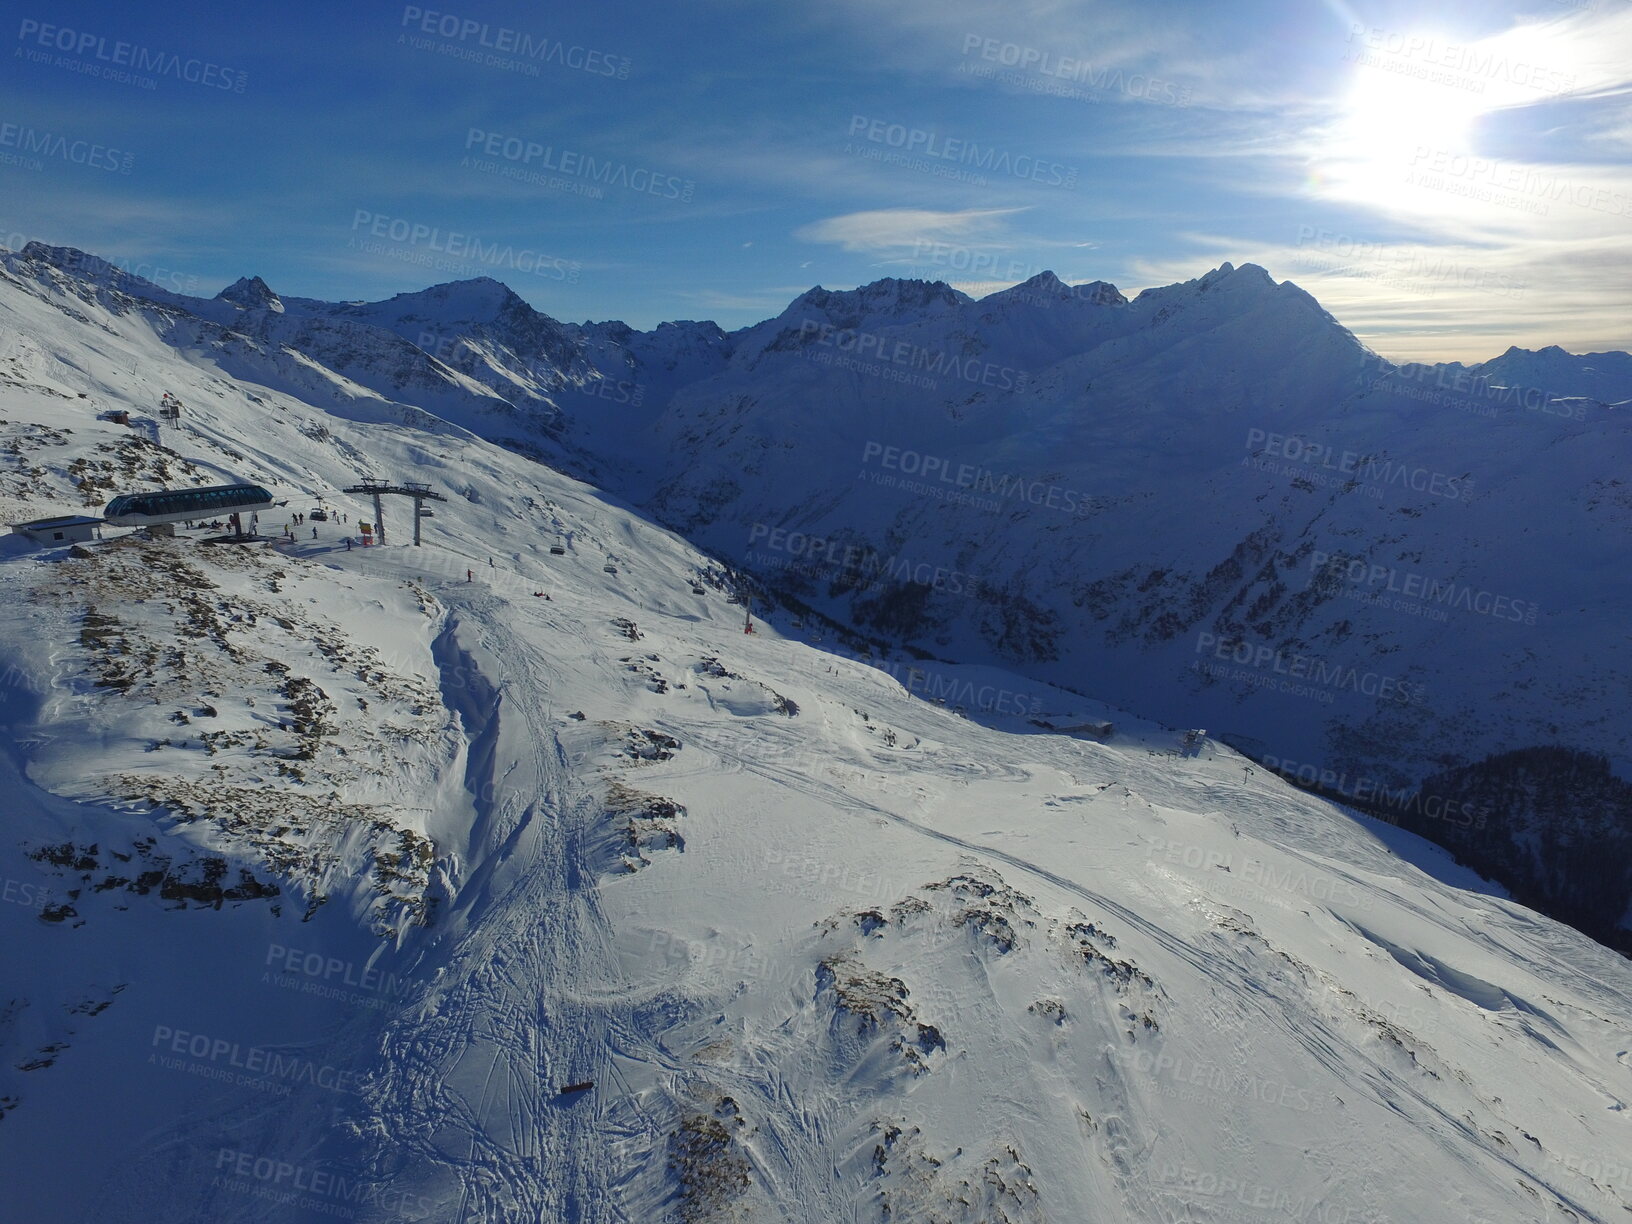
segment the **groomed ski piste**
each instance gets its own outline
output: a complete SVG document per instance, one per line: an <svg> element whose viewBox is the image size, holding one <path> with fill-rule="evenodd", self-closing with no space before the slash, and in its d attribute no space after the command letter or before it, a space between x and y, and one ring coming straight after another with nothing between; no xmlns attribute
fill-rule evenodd
<svg viewBox="0 0 1632 1224"><path fill-rule="evenodd" d="M350 520L297 526L293 542L240 547L119 532L75 551L9 543L0 562L6 836L0 840L0 1162L9 1218L24 1221L697 1221L1406 1222L1625 1221L1632 1209L1632 965L1508 899L1420 839L1297 792L1214 742L1188 753L1181 731L992 669L922 662L947 706L909 692L903 662L869 667L776 612L749 634L713 561L589 487L432 416L282 359L180 342L105 297L10 291L0 301L0 430L8 521L89 510L75 486L262 482L302 513L321 499ZM448 497L414 549L403 505L386 505L387 545L341 543L369 507L336 491L367 477L424 480ZM1104 742L1046 730L1104 719L1116 728ZM186 405L178 428L151 419L165 390Z"/></svg>

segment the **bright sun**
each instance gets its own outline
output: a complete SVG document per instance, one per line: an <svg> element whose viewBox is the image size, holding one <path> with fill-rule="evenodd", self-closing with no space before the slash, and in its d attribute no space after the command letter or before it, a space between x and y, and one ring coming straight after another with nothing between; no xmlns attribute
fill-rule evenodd
<svg viewBox="0 0 1632 1224"><path fill-rule="evenodd" d="M1483 109L1478 93L1379 73L1368 73L1357 80L1345 102L1345 115L1336 129L1337 155L1376 166L1408 163L1421 146L1461 151L1467 147L1473 124Z"/></svg>
<svg viewBox="0 0 1632 1224"><path fill-rule="evenodd" d="M1396 73L1364 70L1358 74L1342 104L1340 116L1328 131L1326 151L1320 159L1320 177L1327 189L1347 199L1398 206L1412 166L1420 163L1425 151L1461 154L1469 149L1475 121L1486 109L1484 97L1477 93Z"/></svg>

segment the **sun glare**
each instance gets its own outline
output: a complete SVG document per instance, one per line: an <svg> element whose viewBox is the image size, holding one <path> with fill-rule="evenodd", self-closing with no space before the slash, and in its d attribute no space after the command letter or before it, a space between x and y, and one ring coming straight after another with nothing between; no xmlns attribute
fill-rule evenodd
<svg viewBox="0 0 1632 1224"><path fill-rule="evenodd" d="M1359 68L1346 95L1341 98L1338 116L1327 130L1324 147L1310 178L1323 194L1396 207L1415 194L1410 187L1412 167L1439 150L1462 154L1470 149L1476 120L1489 106L1480 92L1397 72ZM1430 210L1449 201L1431 199L1420 202Z"/></svg>
<svg viewBox="0 0 1632 1224"><path fill-rule="evenodd" d="M1337 150L1355 161L1373 166L1408 162L1420 145L1466 149L1474 121L1482 110L1479 95L1428 83L1367 73L1358 80L1344 102L1345 112L1336 129Z"/></svg>

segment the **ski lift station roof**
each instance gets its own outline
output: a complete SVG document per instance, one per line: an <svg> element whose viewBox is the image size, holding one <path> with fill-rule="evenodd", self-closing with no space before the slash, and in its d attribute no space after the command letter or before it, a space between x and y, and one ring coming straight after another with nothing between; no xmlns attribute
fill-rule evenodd
<svg viewBox="0 0 1632 1224"><path fill-rule="evenodd" d="M257 511L271 508L274 504L271 493L262 486L251 484L222 485L119 495L109 502L103 513L103 521L116 526L144 526L226 514Z"/></svg>

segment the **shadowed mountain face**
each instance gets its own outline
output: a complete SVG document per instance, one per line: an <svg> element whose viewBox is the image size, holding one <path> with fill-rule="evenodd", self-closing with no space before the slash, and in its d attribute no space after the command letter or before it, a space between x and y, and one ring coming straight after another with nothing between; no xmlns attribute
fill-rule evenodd
<svg viewBox="0 0 1632 1224"><path fill-rule="evenodd" d="M808 290L777 317L732 333L691 321L639 333L618 323L560 324L490 279L444 285L373 304L282 298L258 279L242 280L212 301L176 297L71 250L31 248L7 262L13 276L63 280L84 298L113 297L161 317L178 349L207 344L229 353L235 370L358 414L353 388L368 388L422 427L463 429L593 479L803 605L930 656L1003 665L1174 723L1205 726L1291 777L1342 778L1339 796L1417 789L1427 777L1543 743L1621 759L1632 646L1620 623L1632 586L1624 556L1632 519L1631 356L1512 350L1479 365L1397 366L1370 352L1305 292L1250 264L1127 297L1103 281L1068 287L1050 273L977 301L943 284L888 279L850 291ZM1490 868L1512 887L1555 899L1544 843L1519 837ZM1626 912L1626 893L1595 899L1582 923L1611 931Z"/></svg>
<svg viewBox="0 0 1632 1224"><path fill-rule="evenodd" d="M1489 878L1510 881L1516 899L1559 918L1632 956L1632 926L1627 923L1628 898L1632 896L1632 785L1614 775L1606 758L1556 747L1541 747L1505 753L1431 776L1423 784L1419 800L1399 823L1441 843ZM1474 820L1443 819L1444 813L1473 815Z"/></svg>

